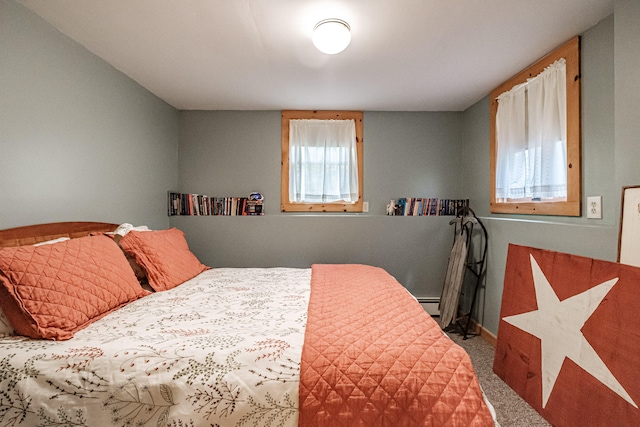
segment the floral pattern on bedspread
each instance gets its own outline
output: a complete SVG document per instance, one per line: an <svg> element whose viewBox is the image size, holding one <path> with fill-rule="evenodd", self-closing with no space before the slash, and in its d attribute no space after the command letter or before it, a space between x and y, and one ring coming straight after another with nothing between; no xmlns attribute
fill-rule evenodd
<svg viewBox="0 0 640 427"><path fill-rule="evenodd" d="M16 337L0 337L0 426L143 426L296 426L298 422L298 396L300 361L308 305L311 270L286 268L254 269L210 269L174 289L153 294L136 301L77 332L71 340L54 342Z"/></svg>

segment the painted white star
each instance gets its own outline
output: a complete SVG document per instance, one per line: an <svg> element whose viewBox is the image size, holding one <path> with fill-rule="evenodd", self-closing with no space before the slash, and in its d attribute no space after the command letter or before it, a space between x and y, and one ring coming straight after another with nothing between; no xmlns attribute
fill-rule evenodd
<svg viewBox="0 0 640 427"><path fill-rule="evenodd" d="M611 279L581 293L561 301L558 298L534 257L530 255L531 264L538 309L533 311L503 318L508 323L541 339L542 401L542 407L545 407L561 369L565 356L574 362L636 408L638 407L582 334L581 329L606 295L617 282L618 278Z"/></svg>

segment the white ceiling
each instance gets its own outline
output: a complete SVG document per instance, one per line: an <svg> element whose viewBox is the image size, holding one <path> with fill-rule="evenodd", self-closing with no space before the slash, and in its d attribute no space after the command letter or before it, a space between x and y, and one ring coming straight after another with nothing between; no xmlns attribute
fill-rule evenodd
<svg viewBox="0 0 640 427"><path fill-rule="evenodd" d="M613 12L613 0L227 0L20 0L28 7L61 31L176 108L186 110L349 109L371 111L462 111L487 95L492 89L570 38L582 32ZM348 21L352 30L352 44L341 54L327 56L317 51L310 40L313 27L320 20L333 17Z"/></svg>

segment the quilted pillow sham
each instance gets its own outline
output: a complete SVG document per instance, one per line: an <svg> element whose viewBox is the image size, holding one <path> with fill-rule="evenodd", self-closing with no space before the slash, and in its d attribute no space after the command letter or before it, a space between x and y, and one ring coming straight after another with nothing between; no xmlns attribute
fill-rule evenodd
<svg viewBox="0 0 640 427"><path fill-rule="evenodd" d="M139 284L122 252L112 240L105 236L87 236L50 245L0 248L0 307L17 333L33 338L64 340L71 338L75 332L116 309L148 294Z"/></svg>
<svg viewBox="0 0 640 427"><path fill-rule="evenodd" d="M145 232L131 231L124 236L119 242L120 247L133 257L146 271L149 284L156 292L170 289L210 268L201 263L189 249L183 232L175 228L166 230L146 231Z"/></svg>
<svg viewBox="0 0 640 427"><path fill-rule="evenodd" d="M6 336L15 335L14 329L4 313L0 308L0 336ZM31 246L40 246L57 243L71 239L68 237L60 237L60 238L49 240L34 244Z"/></svg>

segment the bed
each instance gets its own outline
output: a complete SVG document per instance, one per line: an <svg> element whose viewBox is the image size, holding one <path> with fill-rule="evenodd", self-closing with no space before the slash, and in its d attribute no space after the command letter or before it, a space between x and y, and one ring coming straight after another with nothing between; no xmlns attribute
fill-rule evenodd
<svg viewBox="0 0 640 427"><path fill-rule="evenodd" d="M110 425L181 426L490 426L496 424L491 405L485 400L467 353L449 339L409 293L383 269L364 265L314 265L310 268L207 268L191 253L181 230L141 230L125 224L75 222L36 225L0 231L0 426L106 426Z"/></svg>

